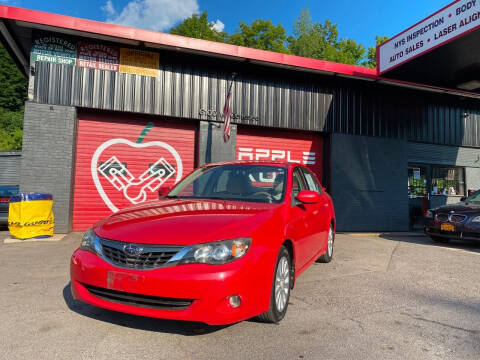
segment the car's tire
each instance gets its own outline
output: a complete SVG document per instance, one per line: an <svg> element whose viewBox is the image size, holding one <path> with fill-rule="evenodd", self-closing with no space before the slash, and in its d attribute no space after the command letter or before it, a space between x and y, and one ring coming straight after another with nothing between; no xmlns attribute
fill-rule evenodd
<svg viewBox="0 0 480 360"><path fill-rule="evenodd" d="M327 247L326 252L317 259L317 262L324 263L329 263L333 258L333 248L335 236L335 231L334 233L333 225L330 225L329 233L328 236Z"/></svg>
<svg viewBox="0 0 480 360"><path fill-rule="evenodd" d="M260 321L270 323L278 323L283 319L287 311L291 287L291 259L288 250L282 245L275 266L273 281L270 299L270 307L268 311L256 317Z"/></svg>
<svg viewBox="0 0 480 360"><path fill-rule="evenodd" d="M440 243L448 243L450 240L451 239L437 236L432 236L431 234L430 238L434 241Z"/></svg>

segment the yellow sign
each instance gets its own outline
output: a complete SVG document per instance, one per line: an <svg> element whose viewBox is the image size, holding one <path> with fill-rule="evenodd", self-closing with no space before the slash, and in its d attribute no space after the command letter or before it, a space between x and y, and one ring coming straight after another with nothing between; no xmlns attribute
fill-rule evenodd
<svg viewBox="0 0 480 360"><path fill-rule="evenodd" d="M139 75L155 77L159 75L159 53L148 52L134 49L121 48L120 53L120 72Z"/></svg>

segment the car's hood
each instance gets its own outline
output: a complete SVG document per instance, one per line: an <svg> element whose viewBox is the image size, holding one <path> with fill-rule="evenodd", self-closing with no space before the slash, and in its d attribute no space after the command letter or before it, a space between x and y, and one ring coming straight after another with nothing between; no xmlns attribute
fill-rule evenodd
<svg viewBox="0 0 480 360"><path fill-rule="evenodd" d="M187 245L247 236L272 216L280 205L259 203L213 200L193 200L167 199L149 202L124 209L96 224L94 230L98 236L109 239L135 243L171 245Z"/></svg>
<svg viewBox="0 0 480 360"><path fill-rule="evenodd" d="M461 202L459 203L441 206L432 210L438 212L442 212L449 213L452 211L456 213L469 214L479 213L480 215L480 203L475 203L471 202L469 203Z"/></svg>

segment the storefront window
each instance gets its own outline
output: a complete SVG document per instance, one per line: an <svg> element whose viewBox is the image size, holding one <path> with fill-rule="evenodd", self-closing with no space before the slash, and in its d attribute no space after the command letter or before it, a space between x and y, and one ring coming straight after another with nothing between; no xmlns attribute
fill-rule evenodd
<svg viewBox="0 0 480 360"><path fill-rule="evenodd" d="M426 169L422 167L408 167L408 193L410 198L423 197L427 195L427 184Z"/></svg>
<svg viewBox="0 0 480 360"><path fill-rule="evenodd" d="M432 195L465 195L464 168L454 167L432 167Z"/></svg>

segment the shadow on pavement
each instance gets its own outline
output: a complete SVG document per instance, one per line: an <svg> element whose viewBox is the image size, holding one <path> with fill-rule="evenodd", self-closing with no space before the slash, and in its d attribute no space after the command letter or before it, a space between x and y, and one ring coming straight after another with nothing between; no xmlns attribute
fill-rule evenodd
<svg viewBox="0 0 480 360"><path fill-rule="evenodd" d="M423 245L433 246L445 248L450 248L468 251L473 252L480 253L480 242L465 241L459 240L450 240L446 243L442 243L434 241L428 236L407 236L403 235L401 236L397 236L394 234L380 234L379 238L394 241L411 243Z"/></svg>
<svg viewBox="0 0 480 360"><path fill-rule="evenodd" d="M97 320L111 323L117 325L135 329L157 332L176 334L187 336L195 336L209 334L223 329L232 325L215 326L211 326L203 323L160 319L138 316L109 310L92 306L88 304L75 300L71 294L70 283L63 288L63 297L69 309L80 315Z"/></svg>

